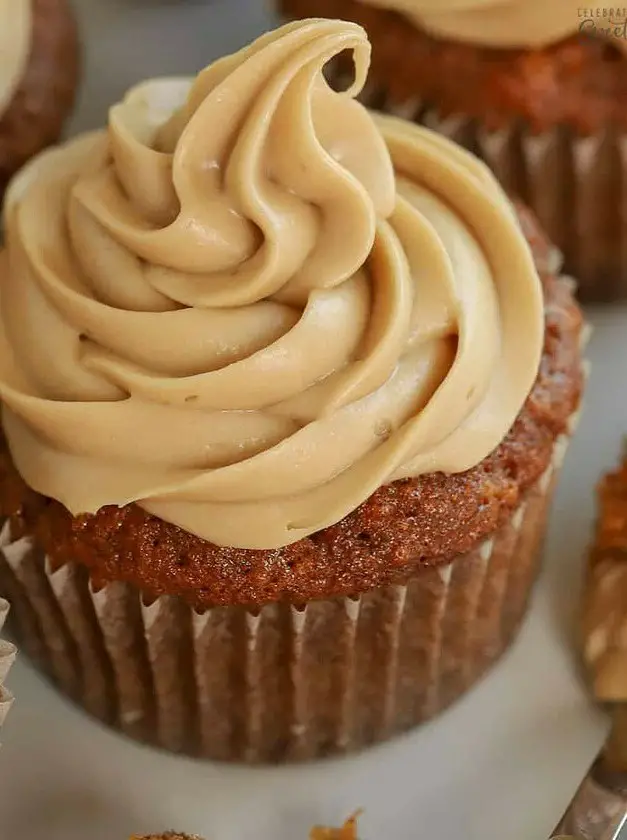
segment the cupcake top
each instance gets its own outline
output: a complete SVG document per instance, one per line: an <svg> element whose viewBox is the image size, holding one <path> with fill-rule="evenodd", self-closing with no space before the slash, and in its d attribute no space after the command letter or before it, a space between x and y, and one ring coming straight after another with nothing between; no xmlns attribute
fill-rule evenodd
<svg viewBox="0 0 627 840"><path fill-rule="evenodd" d="M622 8L610 8L607 4L592 2L583 5L577 0L364 0L373 5L396 10L406 15L424 29L437 37L468 42L479 45L506 48L541 48L557 42L580 31L610 37L620 48L627 49L625 18Z"/></svg>
<svg viewBox="0 0 627 840"><path fill-rule="evenodd" d="M0 0L0 117L10 102L23 76L28 60L31 42L32 26L32 0Z"/></svg>
<svg viewBox="0 0 627 840"><path fill-rule="evenodd" d="M342 519L383 484L433 471L462 472L482 461L505 437L535 381L544 340L541 284L512 207L489 170L472 156L434 133L391 118L373 116L353 99L365 82L370 48L362 27L334 20L308 20L269 33L241 52L212 64L194 80L157 79L136 87L110 111L108 130L84 136L33 161L10 185L5 209L6 245L1 267L0 392L5 432L16 466L30 487L79 513L135 502L149 512L218 545L266 549L287 545ZM354 52L357 76L349 92L335 93L321 75L326 62L347 48Z"/></svg>
<svg viewBox="0 0 627 840"><path fill-rule="evenodd" d="M13 702L13 697L4 687L3 683L12 664L13 664L16 654L15 646L1 639L0 640L0 728L3 724L6 716ZM0 631L1 631L6 619L9 610L9 606L6 601L0 598Z"/></svg>

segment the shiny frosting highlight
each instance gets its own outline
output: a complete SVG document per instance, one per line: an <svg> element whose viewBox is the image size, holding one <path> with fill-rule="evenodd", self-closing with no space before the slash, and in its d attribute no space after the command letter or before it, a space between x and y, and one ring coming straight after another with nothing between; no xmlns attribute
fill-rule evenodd
<svg viewBox="0 0 627 840"><path fill-rule="evenodd" d="M375 117L353 99L366 80L370 46L361 27L340 21L311 20L288 25L207 68L194 80L154 80L139 86L111 110L108 131L87 135L39 157L11 184L5 215L7 242L1 281L0 382L5 432L17 467L29 485L78 513L135 502L151 513L217 544L264 549L287 545L341 520L384 483L432 471L459 472L476 465L504 439L536 378L543 340L543 309L539 279L510 203L489 171L471 155L430 131L387 117ZM321 71L327 61L347 48L355 53L356 78L351 91L336 93L326 84Z"/></svg>
<svg viewBox="0 0 627 840"><path fill-rule="evenodd" d="M611 5L595 2L582 3L577 0L364 0L365 3L395 10L406 15L424 29L437 37L493 47L510 48L541 48L582 31L608 36L620 48L627 49L622 8L614 8L615 16L611 17L612 9Z"/></svg>
<svg viewBox="0 0 627 840"><path fill-rule="evenodd" d="M30 51L32 32L32 0L0 0L0 118L10 102L24 74Z"/></svg>

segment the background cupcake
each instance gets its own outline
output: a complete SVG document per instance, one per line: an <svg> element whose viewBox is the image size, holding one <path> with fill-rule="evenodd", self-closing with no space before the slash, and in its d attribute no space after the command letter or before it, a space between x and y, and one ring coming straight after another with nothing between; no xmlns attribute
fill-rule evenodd
<svg viewBox="0 0 627 840"><path fill-rule="evenodd" d="M202 72L194 82L155 79L134 89L111 110L108 132L87 135L37 158L14 180L7 194L0 350L0 384L6 440L0 473L0 508L6 518L0 563L0 591L12 599L18 639L63 689L96 715L136 737L170 748L216 758L257 761L304 759L364 747L431 717L460 696L504 651L520 624L535 574L550 494L580 403L582 320L569 283L533 266L546 266L551 248L526 211L515 211L486 166L434 132L388 117L374 117L349 97L332 92L321 75L326 62L346 49L355 50L357 93L368 71L369 45L361 27L336 21L305 21L285 27Z"/></svg>
<svg viewBox="0 0 627 840"><path fill-rule="evenodd" d="M79 64L77 33L73 13L67 0L0 0L0 197L10 178L24 162L47 146L57 141L73 104L77 83Z"/></svg>
<svg viewBox="0 0 627 840"><path fill-rule="evenodd" d="M623 722L623 738L627 725L627 718L621 709L627 698L627 650L625 628L627 624L627 478L627 452L617 469L603 477L599 487L598 518L595 537L588 563L582 615L583 658L588 669L593 693L600 702L620 705Z"/></svg>
<svg viewBox="0 0 627 840"><path fill-rule="evenodd" d="M373 46L372 70L364 102L434 127L481 155L490 164L507 190L517 195L534 210L544 228L564 254L566 270L577 278L582 299L609 300L627 296L627 219L624 209L627 198L624 147L627 118L627 57L624 19L609 18L610 7L595 3L581 4L572 0L300 0L279 0L280 11L291 17L327 16L357 21L365 27Z"/></svg>
<svg viewBox="0 0 627 840"><path fill-rule="evenodd" d="M13 702L13 697L3 685L9 670L15 658L16 652L13 645L1 639L0 640L0 729ZM6 601L0 599L0 631L2 630L8 613L9 607Z"/></svg>

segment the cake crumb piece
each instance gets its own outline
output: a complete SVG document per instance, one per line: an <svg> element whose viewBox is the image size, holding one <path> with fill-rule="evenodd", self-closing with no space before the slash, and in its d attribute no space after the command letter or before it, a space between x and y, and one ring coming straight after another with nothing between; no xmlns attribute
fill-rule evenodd
<svg viewBox="0 0 627 840"><path fill-rule="evenodd" d="M357 821L359 814L358 812L346 821L342 828L337 829L321 827L316 827L312 829L309 840L358 840L357 833ZM132 835L130 840L202 840L195 835L191 836L170 831L163 834L153 835Z"/></svg>
<svg viewBox="0 0 627 840"><path fill-rule="evenodd" d="M188 835L170 831L163 834L147 835L132 835L130 840L203 840L196 835Z"/></svg>
<svg viewBox="0 0 627 840"><path fill-rule="evenodd" d="M359 816L359 811L346 821L343 827L339 829L317 827L313 829L310 835L310 840L358 840L357 833L357 820Z"/></svg>

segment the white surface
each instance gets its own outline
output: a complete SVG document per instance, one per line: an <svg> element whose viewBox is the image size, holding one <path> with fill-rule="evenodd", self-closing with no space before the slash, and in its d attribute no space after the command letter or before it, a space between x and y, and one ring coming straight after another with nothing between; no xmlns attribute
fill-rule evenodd
<svg viewBox="0 0 627 840"><path fill-rule="evenodd" d="M0 761L0 840L125 840L130 832L171 828L203 834L209 840L306 840L308 826L317 821L337 822L357 807L364 807L362 840L449 840L545 840L604 737L606 721L590 704L578 674L571 641L581 568L593 516L593 487L602 470L614 464L627 423L627 397L622 373L627 342L627 309L591 315L596 331L589 349L594 369L579 435L569 451L553 516L547 552L547 565L522 636L510 654L474 692L440 719L405 738L351 760L287 769L244 769L193 762L142 748L100 727L64 701L22 661L15 667L9 684L18 698L5 727ZM87 42L86 79L73 129L97 127L104 121L107 105L133 82L147 76L195 71L219 54L243 44L270 23L260 0L152 0L77 0Z"/></svg>

